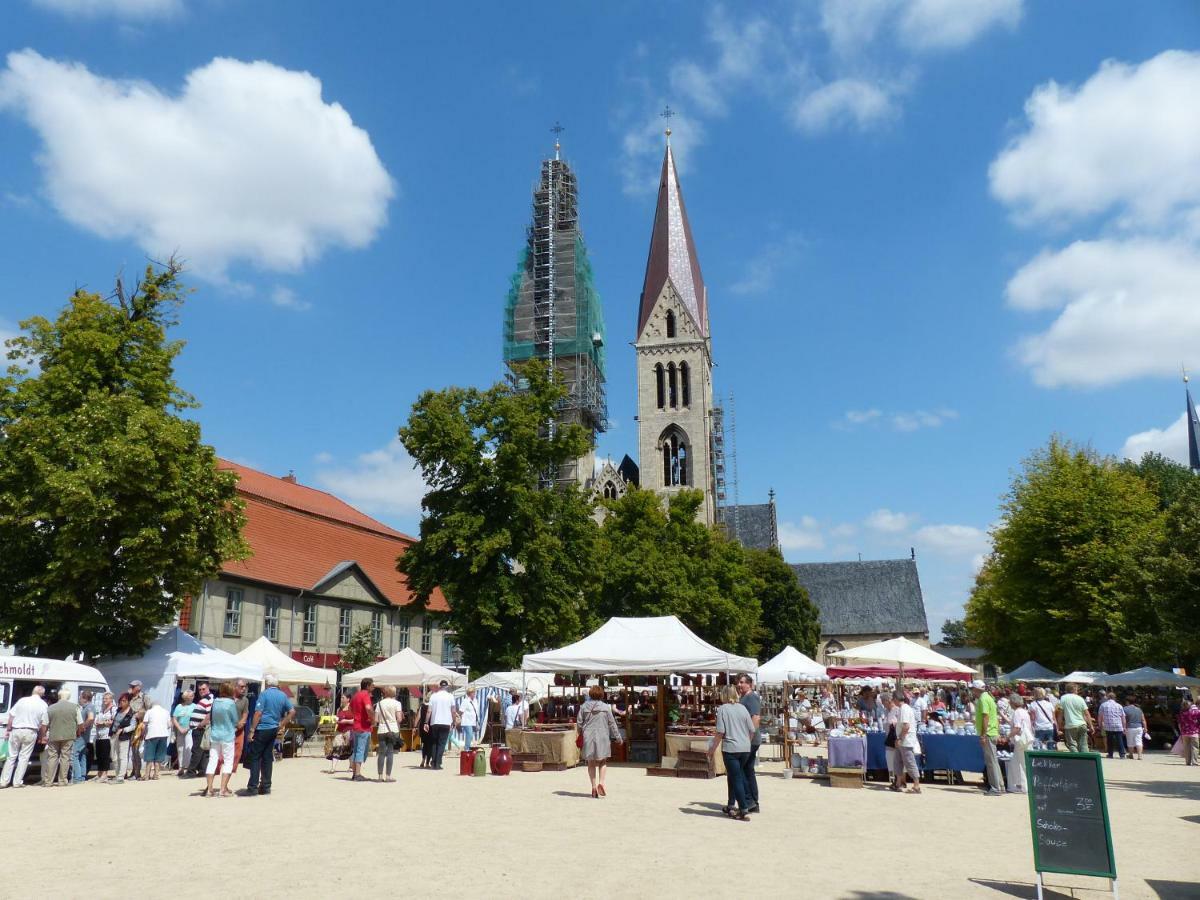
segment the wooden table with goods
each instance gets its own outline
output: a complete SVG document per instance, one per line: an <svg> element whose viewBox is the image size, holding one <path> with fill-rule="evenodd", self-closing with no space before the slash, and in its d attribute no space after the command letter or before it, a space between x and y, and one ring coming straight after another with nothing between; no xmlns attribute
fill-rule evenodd
<svg viewBox="0 0 1200 900"><path fill-rule="evenodd" d="M506 741L511 750L518 753L540 754L545 763L560 764L570 767L578 765L581 757L580 749L575 742L576 732L573 728L569 730L544 731L528 729L508 729L506 733Z"/></svg>
<svg viewBox="0 0 1200 900"><path fill-rule="evenodd" d="M702 751L706 752L712 739L712 735L675 733L668 732L666 736L666 749L665 758L678 759L680 751ZM722 754L718 751L713 757L714 775L725 775L725 768Z"/></svg>

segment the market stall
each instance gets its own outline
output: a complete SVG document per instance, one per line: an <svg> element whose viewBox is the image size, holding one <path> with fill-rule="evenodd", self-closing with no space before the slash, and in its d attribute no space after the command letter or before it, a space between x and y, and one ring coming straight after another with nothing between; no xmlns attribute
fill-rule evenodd
<svg viewBox="0 0 1200 900"><path fill-rule="evenodd" d="M1106 688L1121 687L1143 687L1192 689L1200 687L1200 679L1177 674L1173 672L1146 667L1112 675L1096 677L1093 683Z"/></svg>
<svg viewBox="0 0 1200 900"><path fill-rule="evenodd" d="M1054 684L1062 681L1064 676L1049 669L1034 661L1030 660L1003 676L1003 681L1039 684Z"/></svg>
<svg viewBox="0 0 1200 900"><path fill-rule="evenodd" d="M343 675L343 683L352 685L370 677L377 687L389 686L418 688L428 685L436 685L444 679L453 687L465 685L467 676L436 664L409 648L405 648L393 656L360 670Z"/></svg>
<svg viewBox="0 0 1200 900"><path fill-rule="evenodd" d="M281 684L294 685L315 685L330 687L336 683L337 675L335 670L309 666L283 652L268 638L263 636L234 656L261 668L264 674L275 675Z"/></svg>
<svg viewBox="0 0 1200 900"><path fill-rule="evenodd" d="M582 640L562 648L524 656L522 671L569 674L575 682L585 675L616 676L629 691L635 690L634 678L653 680L654 694L644 696L643 701L653 701L653 709L644 702L636 712L631 697L621 721L629 738L628 761L654 765L667 758L667 678L674 673L686 673L695 676L757 671L757 661L728 653L702 640L673 616L647 618L613 618ZM695 684L698 693L706 684Z"/></svg>
<svg viewBox="0 0 1200 900"><path fill-rule="evenodd" d="M514 753L538 754L544 762L554 765L561 764L568 768L578 764L580 759L580 750L576 743L576 729L540 729L536 728L508 729L505 734L505 742Z"/></svg>
<svg viewBox="0 0 1200 900"><path fill-rule="evenodd" d="M261 665L207 645L177 627L172 626L155 639L140 656L102 659L96 665L116 694L134 679L142 681L145 692L157 702L169 708L174 703L177 683L206 679L217 681L232 681L240 678L252 682L261 682L264 673Z"/></svg>

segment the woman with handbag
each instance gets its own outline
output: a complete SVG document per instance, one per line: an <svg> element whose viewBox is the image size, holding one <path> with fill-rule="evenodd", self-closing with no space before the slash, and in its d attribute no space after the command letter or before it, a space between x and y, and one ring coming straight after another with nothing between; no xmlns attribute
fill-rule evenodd
<svg viewBox="0 0 1200 900"><path fill-rule="evenodd" d="M114 783L120 784L124 782L131 765L132 736L138 724L135 712L131 708L128 694L124 693L119 697L117 712L115 713L111 731L112 755L116 762Z"/></svg>
<svg viewBox="0 0 1200 900"><path fill-rule="evenodd" d="M1025 706L1024 698L1015 693L1010 697L1011 713L1011 723L1010 742L1013 753L1008 773L1009 793L1026 793L1025 772L1025 752L1035 741L1035 734L1030 713Z"/></svg>
<svg viewBox="0 0 1200 900"><path fill-rule="evenodd" d="M577 746L581 748L583 758L587 763L593 798L606 797L605 782L607 763L612 754L612 742L621 743L621 737L610 706L604 700L604 689L598 685L593 685L589 691L589 699L582 704L577 715Z"/></svg>
<svg viewBox="0 0 1200 900"><path fill-rule="evenodd" d="M396 698L396 688L388 685L382 689L384 697L375 706L374 720L377 732L377 774L379 782L395 782L392 773L394 752L400 737L400 719L404 712Z"/></svg>

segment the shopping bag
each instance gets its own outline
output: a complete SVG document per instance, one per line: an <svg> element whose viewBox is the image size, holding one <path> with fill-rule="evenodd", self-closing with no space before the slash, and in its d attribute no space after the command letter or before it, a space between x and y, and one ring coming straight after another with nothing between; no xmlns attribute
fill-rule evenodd
<svg viewBox="0 0 1200 900"><path fill-rule="evenodd" d="M1184 743L1182 735L1176 740L1170 752L1174 755L1184 757L1185 755Z"/></svg>
<svg viewBox="0 0 1200 900"><path fill-rule="evenodd" d="M0 740L0 761L6 760L9 754L9 742L6 738L5 740Z"/></svg>

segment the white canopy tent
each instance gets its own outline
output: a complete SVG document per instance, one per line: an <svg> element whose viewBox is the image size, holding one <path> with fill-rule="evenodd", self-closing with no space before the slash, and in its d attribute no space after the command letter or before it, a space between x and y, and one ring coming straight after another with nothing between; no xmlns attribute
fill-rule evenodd
<svg viewBox="0 0 1200 900"><path fill-rule="evenodd" d="M1103 672L1078 670L1065 675L1059 680L1063 683L1071 683L1088 685L1108 677L1107 673Z"/></svg>
<svg viewBox="0 0 1200 900"><path fill-rule="evenodd" d="M523 656L522 670L526 672L571 672L657 676L678 672L695 673L754 672L758 661L725 652L704 641L692 632L675 616L644 618L612 618L588 637L562 648Z"/></svg>
<svg viewBox="0 0 1200 900"><path fill-rule="evenodd" d="M121 691L132 680L142 680L144 689L158 704L169 705L174 701L176 682L185 679L210 679L223 681L241 678L251 681L262 681L263 667L257 663L243 659L205 644L178 628L173 626L153 641L140 657L111 658L99 661L97 667L104 676L114 693Z"/></svg>
<svg viewBox="0 0 1200 900"><path fill-rule="evenodd" d="M1154 669L1149 666L1109 676L1095 678L1095 683L1109 687L1166 687L1189 688L1200 687L1200 679L1179 675L1169 671Z"/></svg>
<svg viewBox="0 0 1200 900"><path fill-rule="evenodd" d="M371 666L343 675L343 684L355 684L365 678L372 678L376 686L417 687L438 683L444 679L454 688L466 684L466 676L434 663L410 648L405 648L392 656Z"/></svg>
<svg viewBox="0 0 1200 900"><path fill-rule="evenodd" d="M332 686L336 681L336 671L309 666L289 656L278 648L272 641L263 636L234 656L261 667L265 675L270 674L276 676L282 684L297 685L317 685Z"/></svg>
<svg viewBox="0 0 1200 900"><path fill-rule="evenodd" d="M496 688L503 691L523 691L527 698L544 699L548 694L549 687L553 682L553 678L545 673L524 672L520 670L489 673L469 683L476 688Z"/></svg>
<svg viewBox="0 0 1200 900"><path fill-rule="evenodd" d="M759 667L757 673L757 684L781 684L786 681L827 681L826 668L795 648L789 645L777 655Z"/></svg>
<svg viewBox="0 0 1200 900"><path fill-rule="evenodd" d="M843 660L871 664L896 665L898 669L898 678L902 679L905 667L917 669L970 674L975 670L929 648L902 637L895 638L829 654Z"/></svg>

